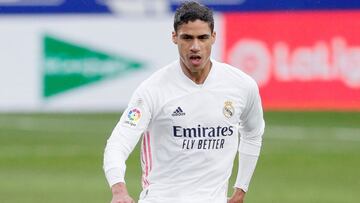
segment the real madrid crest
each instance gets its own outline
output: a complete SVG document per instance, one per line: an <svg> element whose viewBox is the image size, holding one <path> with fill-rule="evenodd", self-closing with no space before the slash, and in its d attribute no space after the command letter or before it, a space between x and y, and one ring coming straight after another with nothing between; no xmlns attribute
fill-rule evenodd
<svg viewBox="0 0 360 203"><path fill-rule="evenodd" d="M224 116L228 118L230 118L234 115L235 111L234 107L233 106L233 102L231 101L225 101L224 103L223 112Z"/></svg>

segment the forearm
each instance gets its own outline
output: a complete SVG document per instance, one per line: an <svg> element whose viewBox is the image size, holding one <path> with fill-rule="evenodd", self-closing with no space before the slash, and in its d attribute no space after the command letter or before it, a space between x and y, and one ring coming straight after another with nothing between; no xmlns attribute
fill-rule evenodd
<svg viewBox="0 0 360 203"><path fill-rule="evenodd" d="M104 153L104 163L103 168L108 182L110 186L120 182L125 182L124 178L125 178L126 165L125 162L132 151L141 135L141 132L137 132L131 131L122 127L122 126L118 124L113 131L112 135L110 137L107 142Z"/></svg>
<svg viewBox="0 0 360 203"><path fill-rule="evenodd" d="M252 139L246 138L248 139L241 139L239 147L239 162L237 178L234 187L239 188L240 188L244 191L247 192L252 176L255 170L258 158L260 153L261 147L261 137L257 136Z"/></svg>
<svg viewBox="0 0 360 203"><path fill-rule="evenodd" d="M126 165L125 162L127 158L128 154L121 146L117 146L113 143L108 141L108 143L105 149L104 158L104 164L103 168L105 173L106 178L110 186L112 186L117 183L121 182L125 182L124 178L125 178Z"/></svg>
<svg viewBox="0 0 360 203"><path fill-rule="evenodd" d="M119 140L115 139L109 139L108 143L105 149L104 160L104 169L106 177L110 186L111 186L112 198L111 203L134 203L133 199L129 195L127 189L125 185L125 180L124 180L126 168L125 162L131 150L127 150L128 147L132 147L129 145L125 146L123 145L119 145Z"/></svg>
<svg viewBox="0 0 360 203"><path fill-rule="evenodd" d="M239 164L237 177L235 185L236 188L240 188L246 192L247 192L252 176L255 170L258 158L260 154L262 143L262 138L264 127L263 121L261 127L250 132L242 132L238 152L239 150Z"/></svg>
<svg viewBox="0 0 360 203"><path fill-rule="evenodd" d="M242 153L240 153L239 156L239 164L237 178L234 187L237 188L241 189L245 192L247 192L252 176L255 170L258 158L258 156L250 155Z"/></svg>

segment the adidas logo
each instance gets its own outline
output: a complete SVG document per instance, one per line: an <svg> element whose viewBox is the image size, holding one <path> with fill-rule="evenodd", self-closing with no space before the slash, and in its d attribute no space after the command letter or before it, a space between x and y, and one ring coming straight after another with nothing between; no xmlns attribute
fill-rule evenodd
<svg viewBox="0 0 360 203"><path fill-rule="evenodd" d="M178 107L172 114L172 116L184 116L185 115L185 111L184 113L183 110L180 108L182 107Z"/></svg>

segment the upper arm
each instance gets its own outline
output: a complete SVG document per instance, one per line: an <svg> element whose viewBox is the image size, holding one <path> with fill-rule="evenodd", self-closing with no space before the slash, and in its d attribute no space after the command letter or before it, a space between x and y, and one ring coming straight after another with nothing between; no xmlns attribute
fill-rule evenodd
<svg viewBox="0 0 360 203"><path fill-rule="evenodd" d="M264 131L265 123L263 117L263 112L259 90L255 82L253 82L249 87L249 88L246 101L246 107L245 107L243 112L240 117L240 126L239 131L241 135L241 139L252 140L256 140L261 142L262 135Z"/></svg>
<svg viewBox="0 0 360 203"><path fill-rule="evenodd" d="M124 154L129 154L133 149L139 140L142 134L146 131L152 116L151 105L151 101L144 90L138 89L133 95L126 109L123 113L120 119L114 129L107 143L107 147L121 148Z"/></svg>

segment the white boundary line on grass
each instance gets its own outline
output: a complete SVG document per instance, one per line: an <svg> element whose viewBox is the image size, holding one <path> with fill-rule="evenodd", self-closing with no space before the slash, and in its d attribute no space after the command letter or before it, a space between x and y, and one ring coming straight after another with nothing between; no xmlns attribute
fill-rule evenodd
<svg viewBox="0 0 360 203"><path fill-rule="evenodd" d="M323 136L319 136L316 134L328 134L327 139L331 140L354 141L360 141L360 128L356 128L338 127L335 126L331 127L327 126L325 127L318 127L314 126L308 127L272 125L266 126L264 138L267 139L299 140L319 140L324 138ZM26 131L32 131L63 132L85 132L83 133L89 132L89 129L85 128L85 126L108 125L112 125L114 121L100 119L90 119L92 120L84 119L85 120L77 119L72 119L70 118L65 120L56 118L32 118L25 116L7 120L0 119L0 127L5 127L14 129L18 129ZM82 128L75 130L71 129L67 129L64 125L73 125L76 123ZM42 128L46 125L46 129ZM43 125L39 125L40 122Z"/></svg>

